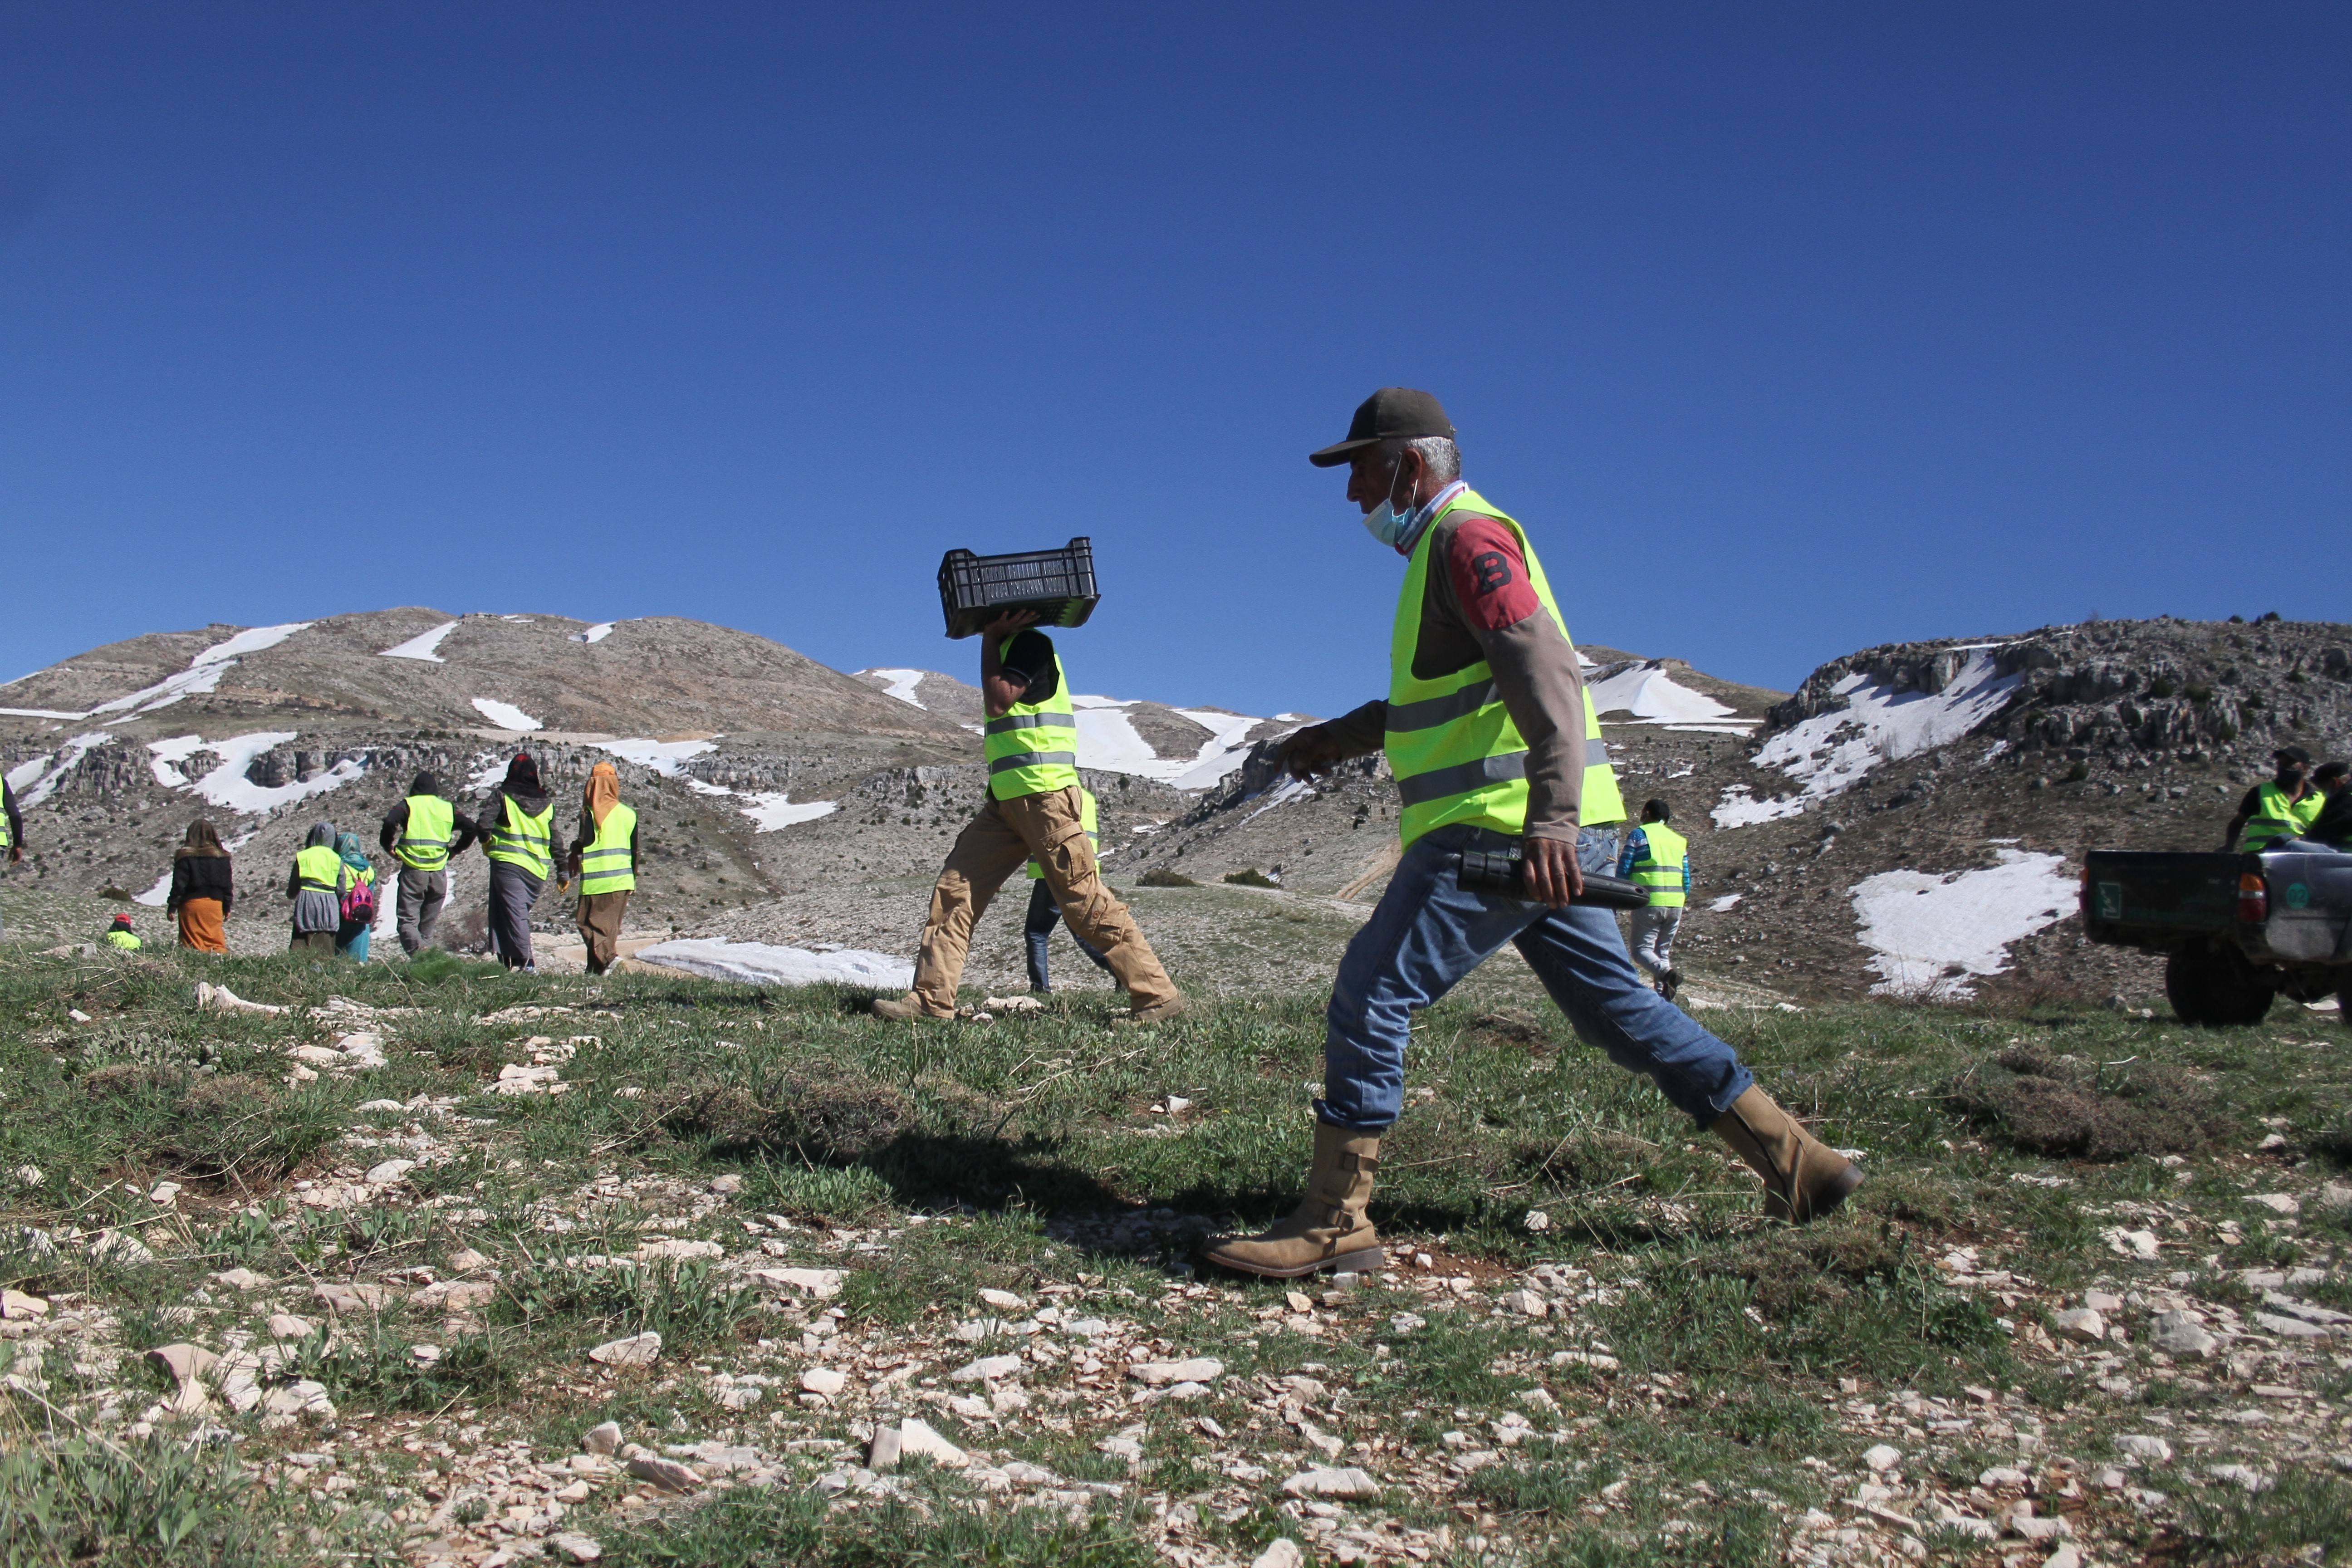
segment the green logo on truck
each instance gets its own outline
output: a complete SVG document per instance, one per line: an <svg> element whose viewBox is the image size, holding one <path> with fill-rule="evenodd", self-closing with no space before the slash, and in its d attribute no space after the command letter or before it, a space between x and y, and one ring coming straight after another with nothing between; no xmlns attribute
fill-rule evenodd
<svg viewBox="0 0 2352 1568"><path fill-rule="evenodd" d="M2123 900L2122 885L2118 882L2101 882L2095 885L2095 907L2097 918L2106 921L2120 921L2123 917Z"/></svg>
<svg viewBox="0 0 2352 1568"><path fill-rule="evenodd" d="M2285 893L2285 902L2290 909L2300 910L2308 907L2311 900L2311 893L2308 885L2296 881L2288 887Z"/></svg>

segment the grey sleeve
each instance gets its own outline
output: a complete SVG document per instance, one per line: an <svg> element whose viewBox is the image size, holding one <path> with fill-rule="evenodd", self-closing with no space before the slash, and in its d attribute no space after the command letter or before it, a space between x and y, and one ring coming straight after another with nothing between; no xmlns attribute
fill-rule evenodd
<svg viewBox="0 0 2352 1568"><path fill-rule="evenodd" d="M1584 696L1580 666L1573 648L1549 615L1538 613L1497 632L1471 626L1493 671L1496 688L1528 746L1526 773L1529 788L1525 836L1574 843L1579 836L1585 755Z"/></svg>

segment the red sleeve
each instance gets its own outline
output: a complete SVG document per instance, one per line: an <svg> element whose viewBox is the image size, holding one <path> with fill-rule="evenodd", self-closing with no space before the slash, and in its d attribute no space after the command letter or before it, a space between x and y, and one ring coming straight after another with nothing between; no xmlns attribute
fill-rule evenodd
<svg viewBox="0 0 2352 1568"><path fill-rule="evenodd" d="M1464 521L1447 542L1447 565L1463 615L1472 626L1496 632L1516 625L1537 611L1539 602L1528 577L1521 544L1510 528L1493 519L1479 517Z"/></svg>

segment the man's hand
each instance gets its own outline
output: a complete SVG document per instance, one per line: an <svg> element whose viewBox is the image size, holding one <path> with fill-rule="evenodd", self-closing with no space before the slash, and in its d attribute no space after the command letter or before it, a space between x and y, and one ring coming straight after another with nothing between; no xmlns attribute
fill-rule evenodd
<svg viewBox="0 0 2352 1568"><path fill-rule="evenodd" d="M982 635L992 638L1003 637L1038 624L1042 618L1040 613L1034 610L1018 610L1005 612L983 626Z"/></svg>
<svg viewBox="0 0 2352 1568"><path fill-rule="evenodd" d="M1524 841L1524 879L1529 897L1555 908L1563 908L1583 891L1583 880L1573 844L1550 839L1530 838Z"/></svg>
<svg viewBox="0 0 2352 1568"><path fill-rule="evenodd" d="M20 845L11 845L8 858L11 863L22 862L24 857L22 848Z"/></svg>
<svg viewBox="0 0 2352 1568"><path fill-rule="evenodd" d="M1342 760L1339 744L1324 725L1311 725L1296 731L1283 742L1277 757L1278 763L1294 778L1305 780L1331 768Z"/></svg>

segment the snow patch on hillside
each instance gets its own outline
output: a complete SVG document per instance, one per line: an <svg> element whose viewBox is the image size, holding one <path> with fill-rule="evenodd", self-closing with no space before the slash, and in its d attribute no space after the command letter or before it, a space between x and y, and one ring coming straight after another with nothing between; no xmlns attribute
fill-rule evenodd
<svg viewBox="0 0 2352 1568"><path fill-rule="evenodd" d="M1777 801L1758 801L1745 786L1729 786L1712 814L1718 827L1732 827L1796 815L1811 803L1832 798L1853 788L1882 763L1902 760L1959 740L1998 713L2021 676L1998 674L1991 647L1977 648L1942 692L1895 691L1859 673L1848 675L1832 689L1847 700L1848 707L1819 714L1769 738L1753 759L1759 769L1775 769L1802 788L1798 795Z"/></svg>
<svg viewBox="0 0 2352 1568"><path fill-rule="evenodd" d="M1877 994L1955 1000L1974 995L1969 978L2000 973L2009 967L2007 946L2063 919L2077 904L2078 889L2061 856L2002 848L1993 868L1937 876L1906 869L1885 872L1864 879L1850 890L1862 943L1875 952L1869 966L1885 978L1871 988Z"/></svg>
<svg viewBox="0 0 2352 1568"><path fill-rule="evenodd" d="M82 717L121 712L145 713L177 703L191 695L212 692L240 655L260 652L277 646L314 623L303 622L246 629L197 653L188 668L148 688L100 705Z"/></svg>
<svg viewBox="0 0 2352 1568"><path fill-rule="evenodd" d="M341 787L364 776L365 765L349 757L306 780L291 781L280 786L266 787L254 783L245 775L255 760L271 749L298 739L296 732L257 732L194 747L178 753L183 758L198 749L219 755L223 761L186 787L210 804L247 816L266 813ZM161 744L177 747L178 741Z"/></svg>
<svg viewBox="0 0 2352 1568"><path fill-rule="evenodd" d="M472 706L499 728L515 731L534 731L543 728L542 721L510 704L492 699L477 697L470 700Z"/></svg>
<svg viewBox="0 0 2352 1568"><path fill-rule="evenodd" d="M132 901L146 907L160 908L168 901L173 873L167 869L161 876L156 883L146 891L133 896Z"/></svg>
<svg viewBox="0 0 2352 1568"><path fill-rule="evenodd" d="M451 621L388 649L381 650L378 657L403 658L439 663L445 662L437 652L440 643L462 623Z"/></svg>
<svg viewBox="0 0 2352 1568"><path fill-rule="evenodd" d="M686 778L684 762L716 749L713 742L708 739L666 742L638 738L625 738L614 741L592 742L596 747L669 778Z"/></svg>
<svg viewBox="0 0 2352 1568"><path fill-rule="evenodd" d="M859 673L884 680L887 684L882 688L884 694L920 709L926 708L916 693L926 670L909 668L877 668Z"/></svg>
<svg viewBox="0 0 2352 1568"><path fill-rule="evenodd" d="M1245 738L1263 720L1217 710L1170 710L1212 731L1192 756L1162 758L1137 731L1124 710L1136 705L1134 700L1076 694L1071 698L1079 735L1078 765L1083 768L1152 778L1183 790L1209 789L1243 765L1251 746Z"/></svg>
<svg viewBox="0 0 2352 1568"><path fill-rule="evenodd" d="M766 833L830 815L837 809L837 802L822 801L793 804L787 792L751 795L740 809L755 823L755 832Z"/></svg>
<svg viewBox="0 0 2352 1568"><path fill-rule="evenodd" d="M61 784L68 772L89 751L111 740L110 733L100 731L75 736L57 752L30 759L6 773L7 787L16 795L19 810L29 809L45 802Z"/></svg>
<svg viewBox="0 0 2352 1568"><path fill-rule="evenodd" d="M749 984L798 985L830 983L905 991L913 984L913 965L902 958L856 949L811 950L762 943L692 939L667 942L642 950L634 955L640 960L712 978Z"/></svg>
<svg viewBox="0 0 2352 1568"><path fill-rule="evenodd" d="M593 645L600 642L609 636L616 624L608 622L593 625L583 631L572 635L571 640L586 645Z"/></svg>
<svg viewBox="0 0 2352 1568"><path fill-rule="evenodd" d="M1603 679L1586 684L1597 714L1624 712L1636 721L1685 723L1735 718L1735 710L1709 697L1675 681L1659 662L1626 666Z"/></svg>

